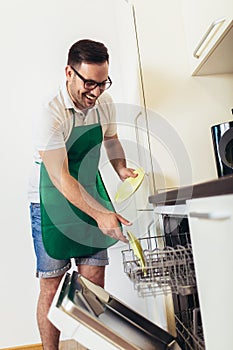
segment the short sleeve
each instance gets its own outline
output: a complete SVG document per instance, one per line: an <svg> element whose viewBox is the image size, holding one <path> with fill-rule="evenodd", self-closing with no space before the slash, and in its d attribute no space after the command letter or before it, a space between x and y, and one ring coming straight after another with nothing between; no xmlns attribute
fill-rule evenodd
<svg viewBox="0 0 233 350"><path fill-rule="evenodd" d="M39 151L52 150L65 147L65 142L68 135L69 129L70 120L69 115L66 114L70 111L58 107L51 104L47 104L47 105L43 107L36 113L35 118L33 129L35 148Z"/></svg>

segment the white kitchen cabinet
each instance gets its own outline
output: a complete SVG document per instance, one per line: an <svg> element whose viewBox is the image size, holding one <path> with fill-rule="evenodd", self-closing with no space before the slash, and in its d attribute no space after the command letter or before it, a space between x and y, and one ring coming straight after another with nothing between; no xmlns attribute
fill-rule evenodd
<svg viewBox="0 0 233 350"><path fill-rule="evenodd" d="M233 48L233 1L231 0L214 1L208 0L182 0L182 5L188 52L192 75L201 75L216 74L233 73L233 62L232 58Z"/></svg>
<svg viewBox="0 0 233 350"><path fill-rule="evenodd" d="M189 222L194 260L203 327L206 349L208 350L231 349L233 340L232 329L233 302L232 298L233 292L233 279L232 275L233 261L233 255L232 251L233 243L233 194L228 195L209 197L198 199L193 199L187 202Z"/></svg>

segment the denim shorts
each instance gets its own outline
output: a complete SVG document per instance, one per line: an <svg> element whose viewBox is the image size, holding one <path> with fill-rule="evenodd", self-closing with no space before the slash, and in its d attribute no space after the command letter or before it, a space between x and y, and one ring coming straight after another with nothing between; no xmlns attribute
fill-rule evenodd
<svg viewBox="0 0 233 350"><path fill-rule="evenodd" d="M49 256L45 250L42 239L41 222L40 203L30 203L30 210L32 233L35 253L36 255L36 277L48 278L55 277L62 275L71 268L72 259L58 260L53 258ZM92 255L76 258L73 259L76 265L77 266L81 264L96 266L103 266L108 265L109 262L107 250L106 249Z"/></svg>

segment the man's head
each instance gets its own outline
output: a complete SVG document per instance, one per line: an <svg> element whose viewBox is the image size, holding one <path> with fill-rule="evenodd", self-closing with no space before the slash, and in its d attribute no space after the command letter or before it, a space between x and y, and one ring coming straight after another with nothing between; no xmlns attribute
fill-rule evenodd
<svg viewBox="0 0 233 350"><path fill-rule="evenodd" d="M109 62L109 56L108 51L104 44L100 42L98 42L88 39L85 39L78 41L72 45L69 51L68 56L67 65L69 65L74 66L72 65L78 66L82 63L90 63L88 64L94 63L98 64L107 62L108 64Z"/></svg>
<svg viewBox="0 0 233 350"><path fill-rule="evenodd" d="M108 50L102 43L86 39L77 42L72 45L69 51L66 69L67 85L68 91L74 103L78 108L83 109L92 108L95 104L97 99L105 90L111 86L111 81L108 76L109 58Z"/></svg>

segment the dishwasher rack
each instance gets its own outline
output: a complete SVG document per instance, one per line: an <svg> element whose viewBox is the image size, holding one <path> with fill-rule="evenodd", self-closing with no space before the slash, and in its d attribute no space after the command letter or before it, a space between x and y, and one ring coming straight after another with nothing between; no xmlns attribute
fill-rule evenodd
<svg viewBox="0 0 233 350"><path fill-rule="evenodd" d="M169 294L173 294L174 314L178 341L183 350L205 350L204 338L200 311L196 285L196 279L190 235L187 231L176 234L174 232L171 234L162 234L154 236L149 235L138 239L142 249L145 260L145 266L142 266L140 260L131 248L122 251L124 271L132 281L135 289L139 295L143 297L152 295Z"/></svg>
<svg viewBox="0 0 233 350"><path fill-rule="evenodd" d="M183 350L205 350L205 346L202 326L198 320L197 314L200 313L200 309L195 308L193 309L189 309L181 312L175 315L176 329L179 340Z"/></svg>
<svg viewBox="0 0 233 350"><path fill-rule="evenodd" d="M192 294L196 287L196 280L193 259L192 249L190 244L188 242L185 247L179 244L172 246L166 246L167 238L163 235L137 239L142 247L145 260L145 267L142 266L139 259L131 248L122 251L124 271L132 281L135 288L140 296L144 296L174 293L184 295Z"/></svg>

